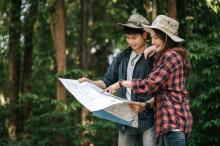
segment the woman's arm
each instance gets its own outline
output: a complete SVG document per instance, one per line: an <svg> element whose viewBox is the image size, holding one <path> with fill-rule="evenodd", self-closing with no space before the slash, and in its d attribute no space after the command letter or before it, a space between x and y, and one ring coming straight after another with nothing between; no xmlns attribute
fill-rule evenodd
<svg viewBox="0 0 220 146"><path fill-rule="evenodd" d="M132 83L132 88L134 92L135 93L139 95L146 94L150 95L151 96L158 91L161 87L166 85L169 78L171 76L177 72L173 71L181 64L181 60L178 54L173 51L169 51L171 52L167 52L163 55L161 57L157 64L154 67L150 74L143 80L133 80Z"/></svg>
<svg viewBox="0 0 220 146"><path fill-rule="evenodd" d="M119 81L113 84L104 90L112 94L116 93L119 88L123 87L127 88L131 88L132 86L132 82L130 81L122 80L124 81Z"/></svg>
<svg viewBox="0 0 220 146"><path fill-rule="evenodd" d="M127 81L120 81L108 87L106 90L107 91L113 94L114 93L121 87L132 88L133 92L139 95L147 94L151 96L156 92L157 92L159 88L167 83L168 79L171 74L174 74L173 70L181 64L181 58L175 51L171 51L164 54L159 61L154 67L150 74L144 79L143 80L137 79L139 80Z"/></svg>

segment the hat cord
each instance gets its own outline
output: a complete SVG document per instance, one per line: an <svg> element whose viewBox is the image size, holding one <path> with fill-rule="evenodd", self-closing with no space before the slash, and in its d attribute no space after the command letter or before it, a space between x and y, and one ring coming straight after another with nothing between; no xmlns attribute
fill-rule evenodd
<svg viewBox="0 0 220 146"><path fill-rule="evenodd" d="M164 44L161 50L163 50L167 42L167 33L166 36Z"/></svg>

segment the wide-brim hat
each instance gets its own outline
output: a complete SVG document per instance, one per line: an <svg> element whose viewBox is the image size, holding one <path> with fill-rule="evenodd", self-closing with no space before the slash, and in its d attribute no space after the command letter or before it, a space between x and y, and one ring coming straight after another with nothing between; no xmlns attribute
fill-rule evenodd
<svg viewBox="0 0 220 146"><path fill-rule="evenodd" d="M172 40L176 42L181 42L185 40L181 38L178 35L178 33L179 23L175 20L167 16L163 15L158 15L150 26L143 24L142 25L144 30L150 33L154 32L153 31L153 29L158 29L160 30L169 36Z"/></svg>
<svg viewBox="0 0 220 146"><path fill-rule="evenodd" d="M141 29L144 27L141 25L149 25L149 21L141 15L139 14L135 14L131 15L126 23L117 23L116 26L117 30L123 30L125 26L126 27L137 29Z"/></svg>

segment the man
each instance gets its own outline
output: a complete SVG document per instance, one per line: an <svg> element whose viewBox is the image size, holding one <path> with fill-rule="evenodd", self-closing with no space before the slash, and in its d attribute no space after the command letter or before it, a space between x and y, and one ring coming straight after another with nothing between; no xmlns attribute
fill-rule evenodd
<svg viewBox="0 0 220 146"><path fill-rule="evenodd" d="M79 79L80 82L87 81L92 83L98 86L103 89L107 87L120 80L144 79L151 70L152 66L152 60L144 58L143 52L147 46L146 39L147 41L147 33L142 29L142 24L148 25L149 23L144 17L138 14L132 14L129 18L125 24L119 23L118 22L116 26L118 30L123 32L129 47L116 56L112 62L109 68L105 74L102 80L93 81L87 78L83 78ZM155 146L156 140L155 141L154 118L153 109L149 107L142 112L138 114L138 128L135 128L124 125L118 125L119 131L118 146ZM134 94L132 90L128 88L120 88L117 95L130 101L147 102L148 107L153 101L148 101L150 98L146 96L143 98L138 96Z"/></svg>

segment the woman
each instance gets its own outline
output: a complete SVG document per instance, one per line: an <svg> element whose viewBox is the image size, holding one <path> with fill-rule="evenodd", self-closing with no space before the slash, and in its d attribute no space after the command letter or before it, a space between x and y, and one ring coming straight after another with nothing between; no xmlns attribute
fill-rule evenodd
<svg viewBox="0 0 220 146"><path fill-rule="evenodd" d="M186 80L189 73L190 65L188 59L187 61L186 52L184 48L180 46L180 42L184 40L177 35L179 24L177 21L169 17L162 15L158 15L154 21L151 26L142 25L146 31L151 33L153 49L156 52L154 66L152 72L143 80L124 81L120 81L112 85L109 88L105 89L111 93L115 93L120 87L132 88L135 93L141 96L147 94L151 96L149 97L155 96L156 112L156 130L157 142L164 146L185 146L186 142L185 137L191 132L192 128L192 117L191 113L189 109L189 104L188 97L186 89ZM131 102L130 105L134 111L139 112L145 109L149 105L146 103Z"/></svg>

